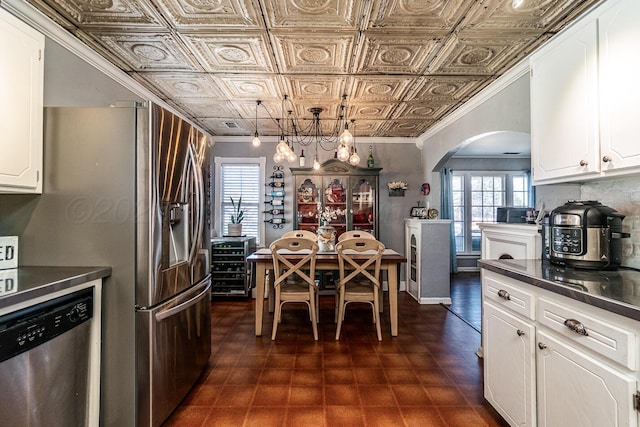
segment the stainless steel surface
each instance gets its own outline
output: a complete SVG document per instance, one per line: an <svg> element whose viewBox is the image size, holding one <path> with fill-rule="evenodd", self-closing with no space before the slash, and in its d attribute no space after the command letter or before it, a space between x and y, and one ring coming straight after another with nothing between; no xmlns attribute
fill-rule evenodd
<svg viewBox="0 0 640 427"><path fill-rule="evenodd" d="M137 314L137 330L139 336L147 336L151 339L139 343L139 351L137 355L139 384L139 410L138 424L155 426L160 425L179 403L192 386L202 371L202 366L208 362L211 345L210 296L211 281L207 279L174 298L150 310L139 310Z"/></svg>
<svg viewBox="0 0 640 427"><path fill-rule="evenodd" d="M64 332L56 337L0 363L0 387L2 394L0 401L0 425L5 427L82 427L90 425L89 414L91 323L90 319ZM36 314L42 316L48 310L39 311L42 304L32 306L34 310L29 316ZM10 324L0 319L0 330ZM31 330L41 329L42 323L32 325ZM49 329L53 326L49 323L45 326Z"/></svg>
<svg viewBox="0 0 640 427"><path fill-rule="evenodd" d="M0 315L5 314L10 307L19 304L28 304L28 301L43 297L93 280L107 278L111 273L111 267L36 267L24 266L16 269L16 278L14 282L8 283L6 277L0 291Z"/></svg>
<svg viewBox="0 0 640 427"><path fill-rule="evenodd" d="M209 163L206 137L175 116L153 107L133 105L110 108L45 108L45 187L21 240L24 264L69 265L110 265L113 273L105 282L103 300L103 356L100 424L105 427L138 426L138 409L145 395L138 392L155 381L150 376L138 376L136 370L137 348L147 346L151 339L168 347L175 344L169 336L150 336L136 332L136 307L154 308L208 276L208 235L205 231L206 212L195 210L204 206L203 178ZM203 369L206 362L194 359L193 369ZM193 142L193 159L189 160L189 139ZM170 215L171 207L178 207L179 215ZM194 317L184 322L196 322ZM169 331L156 329L159 334Z"/></svg>
<svg viewBox="0 0 640 427"><path fill-rule="evenodd" d="M247 0L203 1L153 0L88 1L67 0L26 0L112 63L197 123L212 135L246 135L248 143L255 132L255 102L261 99L273 117L280 117L280 101L285 93L294 100L300 117L310 117L309 107L323 108L327 117L337 117L337 108L344 92L349 95L347 117L356 119L357 136L388 137L417 137L473 96L600 0L526 1L518 8L507 0L322 0ZM262 108L259 112L260 135L280 136Z"/></svg>

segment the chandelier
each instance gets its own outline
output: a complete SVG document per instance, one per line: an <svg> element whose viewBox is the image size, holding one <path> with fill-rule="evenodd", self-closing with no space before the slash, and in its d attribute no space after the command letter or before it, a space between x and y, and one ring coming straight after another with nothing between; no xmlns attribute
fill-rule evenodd
<svg viewBox="0 0 640 427"><path fill-rule="evenodd" d="M357 152L355 137L355 120L346 121L345 113L347 102L346 93L342 98L338 117L335 121L330 133L323 133L320 118L323 109L319 107L313 107L308 110L312 116L309 125L300 125L301 121L296 115L293 103L286 94L282 100L281 113L281 118L273 118L270 113L260 100L256 101L256 128L252 144L256 147L261 144L258 129L258 108L262 105L271 119L277 126L280 136L273 158L275 163L281 163L285 161L294 162L298 157L294 151L294 143L300 145L302 150L306 147L313 146L315 151L314 155L313 168L317 170L320 166L318 155L319 148L326 151L334 151L334 157L355 166L359 164L360 158ZM353 133L349 129L350 123Z"/></svg>

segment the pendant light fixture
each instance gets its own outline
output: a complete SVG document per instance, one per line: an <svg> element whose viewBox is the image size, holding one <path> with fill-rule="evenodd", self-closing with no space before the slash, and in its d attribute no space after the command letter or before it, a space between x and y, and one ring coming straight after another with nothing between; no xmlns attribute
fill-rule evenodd
<svg viewBox="0 0 640 427"><path fill-rule="evenodd" d="M261 105L261 100L257 100L255 120L255 132L254 137L252 141L252 146L257 147L261 145L261 141L259 137L258 128L258 114L257 110L258 110L257 106Z"/></svg>
<svg viewBox="0 0 640 427"><path fill-rule="evenodd" d="M280 138L273 157L274 162L279 163L284 161L295 162L297 158L294 149L294 144L299 144L301 149L313 145L315 149L313 164L314 169L319 169L320 165L319 158L319 149L330 152L335 151L338 159L353 165L358 165L360 160L356 149L352 147L355 142L355 120L350 120L353 133L349 130L349 124L345 118L347 103L347 97L344 93L339 109L339 115L335 122L333 129L329 134L323 134L319 115L324 111L322 107L314 107L307 109L312 115L311 119L299 119L295 114L296 109L292 101L286 94L283 98L281 108L281 118L274 119L261 101L256 101L256 128L254 141L258 138L257 117L257 110L261 104L276 124L280 134ZM288 110L285 117L285 104L292 106ZM309 125L301 126L301 122L310 120Z"/></svg>

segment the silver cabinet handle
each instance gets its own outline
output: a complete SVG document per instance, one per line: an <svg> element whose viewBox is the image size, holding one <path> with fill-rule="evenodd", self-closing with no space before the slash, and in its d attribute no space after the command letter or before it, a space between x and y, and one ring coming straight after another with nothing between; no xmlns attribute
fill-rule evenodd
<svg viewBox="0 0 640 427"><path fill-rule="evenodd" d="M607 156L603 156L602 161L606 163L611 161L612 160L611 157Z"/></svg>
<svg viewBox="0 0 640 427"><path fill-rule="evenodd" d="M497 294L498 294L499 297L506 300L510 300L510 294L505 290L499 290Z"/></svg>
<svg viewBox="0 0 640 427"><path fill-rule="evenodd" d="M586 160L581 160L579 164L579 165L583 167L588 165L590 163Z"/></svg>
<svg viewBox="0 0 640 427"><path fill-rule="evenodd" d="M538 345L539 349L542 350L546 349L547 347L547 345L541 342L539 342Z"/></svg>
<svg viewBox="0 0 640 427"><path fill-rule="evenodd" d="M565 326L569 329L578 334L580 334L584 336L588 336L588 333L586 327L580 322L574 319L566 319L564 323Z"/></svg>
<svg viewBox="0 0 640 427"><path fill-rule="evenodd" d="M517 335L520 336L524 336L525 334L525 332L519 329L517 331Z"/></svg>

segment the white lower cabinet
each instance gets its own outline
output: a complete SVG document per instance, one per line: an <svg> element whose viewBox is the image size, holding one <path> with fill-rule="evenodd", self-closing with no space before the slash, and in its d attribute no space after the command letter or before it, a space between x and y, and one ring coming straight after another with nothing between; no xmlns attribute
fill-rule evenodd
<svg viewBox="0 0 640 427"><path fill-rule="evenodd" d="M546 427L639 427L639 423L638 371L640 322L619 316L592 306L519 281L503 275L482 269L483 298L483 320L482 341L484 352L484 396L511 426Z"/></svg>
<svg viewBox="0 0 640 427"><path fill-rule="evenodd" d="M538 396L537 403L539 426L580 426L607 427L638 426L638 413L634 410L632 397L636 391L637 385L635 378L625 374L548 333L542 330L537 330L537 378Z"/></svg>
<svg viewBox="0 0 640 427"><path fill-rule="evenodd" d="M484 331L483 335L484 361L485 359L484 373L485 377L484 390L485 397L494 407L512 426L535 426L535 363L533 347L535 343L535 329L531 321L527 322L511 314L506 310L487 302L484 307L483 318Z"/></svg>

